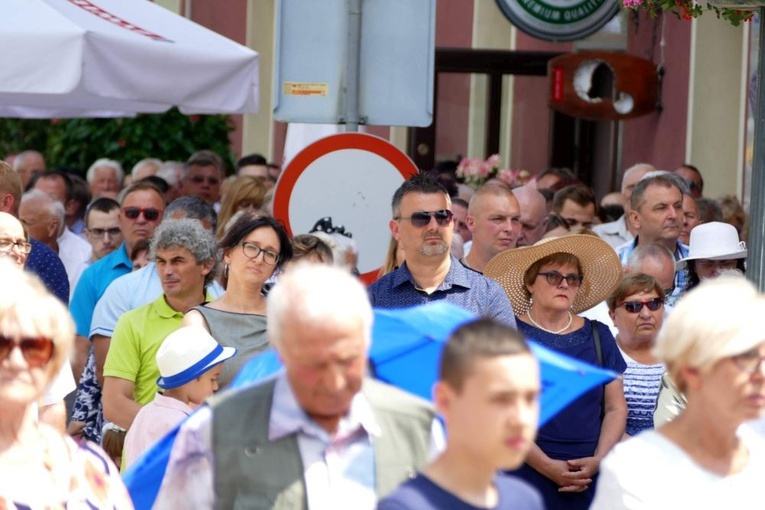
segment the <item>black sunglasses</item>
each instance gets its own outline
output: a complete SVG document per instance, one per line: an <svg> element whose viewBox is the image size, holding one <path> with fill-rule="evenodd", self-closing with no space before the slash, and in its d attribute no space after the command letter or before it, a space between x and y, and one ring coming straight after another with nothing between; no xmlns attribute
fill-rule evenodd
<svg viewBox="0 0 765 510"><path fill-rule="evenodd" d="M556 271L552 271L550 272L541 272L536 275L539 276L545 276L549 285L557 286L565 279L569 287L578 287L582 284L583 280L583 275L579 274L573 274L564 275Z"/></svg>
<svg viewBox="0 0 765 510"><path fill-rule="evenodd" d="M650 300L644 301L626 301L616 306L624 306L625 310L630 313L638 313L642 310L644 305L647 306L650 311L656 311L663 306L664 302L664 298L658 297Z"/></svg>
<svg viewBox="0 0 765 510"><path fill-rule="evenodd" d="M4 335L0 335L0 361L7 359L14 347L18 347L30 368L37 368L45 366L53 356L54 346L52 339L42 337L34 338L23 338L17 341Z"/></svg>
<svg viewBox="0 0 765 510"><path fill-rule="evenodd" d="M163 211L153 208L126 207L122 209L123 214L129 219L134 220L138 218L142 214L147 221L154 221L158 219Z"/></svg>
<svg viewBox="0 0 765 510"><path fill-rule="evenodd" d="M412 213L411 217L396 217L396 221L405 220L409 220L414 227L421 228L429 225L432 217L434 218L439 226L447 226L452 222L453 216L453 212L449 210L444 209L431 212L429 211L420 211Z"/></svg>

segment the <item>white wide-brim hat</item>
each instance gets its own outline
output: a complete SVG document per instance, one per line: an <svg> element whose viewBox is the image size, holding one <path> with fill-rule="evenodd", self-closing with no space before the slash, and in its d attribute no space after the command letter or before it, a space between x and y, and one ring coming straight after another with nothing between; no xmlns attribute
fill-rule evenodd
<svg viewBox="0 0 765 510"><path fill-rule="evenodd" d="M738 232L734 226L724 222L710 222L695 226L690 232L689 255L677 262L677 268L684 268L687 261L700 259L717 260L743 259L747 257L747 251L746 244L739 240Z"/></svg>
<svg viewBox="0 0 765 510"><path fill-rule="evenodd" d="M186 326L178 329L167 336L161 345L156 355L156 360L160 375L156 382L159 387L165 389L172 389L183 385L197 378L218 364L234 356L238 350L232 347L221 347L202 326Z"/></svg>
<svg viewBox="0 0 765 510"><path fill-rule="evenodd" d="M577 314L591 308L608 297L622 280L623 269L615 250L607 243L597 236L578 234L569 234L562 236L542 240L531 246L503 251L490 260L484 270L484 275L498 281L510 299L514 313L520 315L528 311L530 305L528 292L525 286L524 279L527 270L537 261L555 253L567 253L576 256L580 263L584 279L578 290L572 306L572 311Z"/></svg>

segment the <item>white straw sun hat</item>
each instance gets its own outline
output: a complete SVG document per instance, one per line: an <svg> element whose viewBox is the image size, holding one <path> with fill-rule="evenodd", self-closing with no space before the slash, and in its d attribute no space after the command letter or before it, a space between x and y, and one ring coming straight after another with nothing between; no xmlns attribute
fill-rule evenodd
<svg viewBox="0 0 765 510"><path fill-rule="evenodd" d="M623 271L620 261L614 249L596 235L570 234L559 237L544 239L531 246L507 250L493 257L485 267L484 275L498 281L505 291L512 304L514 313L518 315L525 313L529 307L529 294L524 283L525 272L537 261L555 253L568 253L577 257L580 262L584 279L577 293L571 310L577 314L591 308L608 297L613 291L622 279Z"/></svg>
<svg viewBox="0 0 765 510"><path fill-rule="evenodd" d="M691 229L688 256L678 261L677 268L684 268L687 261L700 259L717 260L726 260L747 258L746 244L739 240L738 232L734 226L724 222L709 222L697 226Z"/></svg>
<svg viewBox="0 0 765 510"><path fill-rule="evenodd" d="M183 385L197 378L218 364L234 356L238 350L232 347L221 347L205 329L199 326L184 326L166 336L156 355L156 360L160 375L156 384L163 389L172 389Z"/></svg>

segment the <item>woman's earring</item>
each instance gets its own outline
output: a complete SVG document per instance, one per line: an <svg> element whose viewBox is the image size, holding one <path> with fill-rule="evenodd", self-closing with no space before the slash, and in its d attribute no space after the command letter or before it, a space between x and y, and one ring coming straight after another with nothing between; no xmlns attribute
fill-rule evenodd
<svg viewBox="0 0 765 510"><path fill-rule="evenodd" d="M224 278L228 278L229 268L229 264L225 264L224 267L223 272L223 276Z"/></svg>

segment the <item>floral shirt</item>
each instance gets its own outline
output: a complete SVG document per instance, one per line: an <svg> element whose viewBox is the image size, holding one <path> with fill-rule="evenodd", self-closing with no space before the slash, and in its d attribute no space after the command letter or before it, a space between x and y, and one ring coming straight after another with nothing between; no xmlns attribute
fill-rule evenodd
<svg viewBox="0 0 765 510"><path fill-rule="evenodd" d="M101 449L94 444L86 441L78 442L67 436L63 437L69 457L68 463L56 463L53 470L68 476L69 490L65 501L47 503L42 505L19 501L9 501L0 493L0 510L12 509L17 510L73 510L88 509L111 510L133 510L133 504L120 476L118 469Z"/></svg>

